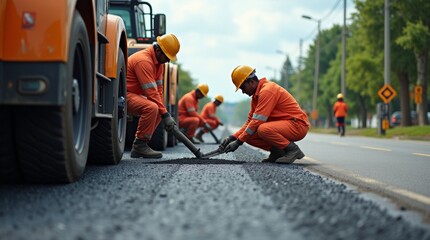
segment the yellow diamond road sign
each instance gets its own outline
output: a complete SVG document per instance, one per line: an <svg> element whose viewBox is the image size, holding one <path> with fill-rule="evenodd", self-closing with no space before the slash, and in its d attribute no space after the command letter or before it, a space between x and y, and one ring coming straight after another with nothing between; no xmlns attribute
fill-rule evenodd
<svg viewBox="0 0 430 240"><path fill-rule="evenodd" d="M378 92L379 97L386 103L389 103L397 94L395 90L388 84L385 84Z"/></svg>

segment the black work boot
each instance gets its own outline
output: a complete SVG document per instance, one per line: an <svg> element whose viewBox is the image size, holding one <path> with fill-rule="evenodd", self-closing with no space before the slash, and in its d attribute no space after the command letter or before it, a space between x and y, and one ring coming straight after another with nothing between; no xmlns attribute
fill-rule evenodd
<svg viewBox="0 0 430 240"><path fill-rule="evenodd" d="M277 159L285 155L285 153L284 151L280 149L275 147L271 147L270 150L270 154L267 158L263 159L262 160L263 163L266 162L274 163Z"/></svg>
<svg viewBox="0 0 430 240"><path fill-rule="evenodd" d="M201 130L200 130L195 137L197 140L203 143L204 143L204 141L202 137L202 135L205 133Z"/></svg>
<svg viewBox="0 0 430 240"><path fill-rule="evenodd" d="M305 156L304 154L297 145L293 142L292 142L283 150L285 154L285 155L279 158L274 162L279 163L285 163L289 164L294 162L296 159L300 159L304 157Z"/></svg>
<svg viewBox="0 0 430 240"><path fill-rule="evenodd" d="M133 143L132 149L130 154L131 158L140 158L138 157L147 158L162 158L162 153L157 151L155 151L148 146L148 141L142 140L136 138Z"/></svg>

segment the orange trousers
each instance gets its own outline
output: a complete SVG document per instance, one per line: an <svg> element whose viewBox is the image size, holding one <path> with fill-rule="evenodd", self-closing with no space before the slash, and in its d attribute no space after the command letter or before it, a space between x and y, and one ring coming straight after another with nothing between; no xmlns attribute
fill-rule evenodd
<svg viewBox="0 0 430 240"><path fill-rule="evenodd" d="M153 134L156 128L161 121L161 117L159 114L159 109L156 103L153 102L145 97L141 95L136 94L127 92L127 112L134 116L139 116L139 120L136 132L135 137L142 140L151 140Z"/></svg>
<svg viewBox="0 0 430 240"><path fill-rule="evenodd" d="M300 121L290 120L282 120L280 121L273 121L264 123L260 125L255 133L248 139L247 143L253 146L269 151L272 146L274 146L280 149L284 149L286 147L292 142L298 141L304 138L309 130L309 126Z"/></svg>
<svg viewBox="0 0 430 240"><path fill-rule="evenodd" d="M179 116L178 118L179 124L179 128L183 128L187 129L186 136L189 138L191 138L195 136L195 132L198 127L203 126L203 125L198 117L193 117Z"/></svg>

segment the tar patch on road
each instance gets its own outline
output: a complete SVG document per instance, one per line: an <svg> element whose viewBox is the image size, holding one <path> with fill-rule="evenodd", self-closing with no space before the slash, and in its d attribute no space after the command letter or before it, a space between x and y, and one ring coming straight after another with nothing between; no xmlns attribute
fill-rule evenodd
<svg viewBox="0 0 430 240"><path fill-rule="evenodd" d="M190 158L181 158L183 159L166 160L162 161L158 161L148 162L150 164L242 164L246 162L244 161L227 160L223 159L210 159Z"/></svg>

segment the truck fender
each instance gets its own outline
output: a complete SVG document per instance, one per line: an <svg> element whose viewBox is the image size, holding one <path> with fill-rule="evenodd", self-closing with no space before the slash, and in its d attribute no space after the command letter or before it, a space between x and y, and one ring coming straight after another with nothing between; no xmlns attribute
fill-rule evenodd
<svg viewBox="0 0 430 240"><path fill-rule="evenodd" d="M116 78L118 61L118 51L120 47L124 54L127 66L127 39L125 30L125 26L122 19L118 16L109 14L108 17L107 23L106 36L109 42L106 46L106 50L105 75L110 78Z"/></svg>

